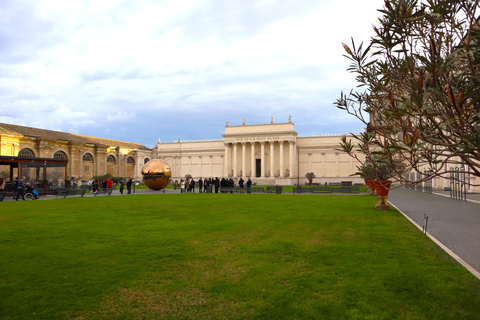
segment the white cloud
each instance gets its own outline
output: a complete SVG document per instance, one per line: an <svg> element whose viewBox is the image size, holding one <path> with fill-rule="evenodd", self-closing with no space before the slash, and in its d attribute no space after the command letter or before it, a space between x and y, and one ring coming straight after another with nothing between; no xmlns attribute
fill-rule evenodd
<svg viewBox="0 0 480 320"><path fill-rule="evenodd" d="M134 118L135 117L135 113L131 113L123 112L120 111L114 114L108 113L106 120L106 121L111 122L127 121Z"/></svg>
<svg viewBox="0 0 480 320"><path fill-rule="evenodd" d="M349 42L351 36L362 41L368 40L383 0L358 1L354 0L321 1L311 0L247 0L239 2L216 0L155 1L81 0L64 1L54 0L5 0L0 5L0 37L3 41L0 53L4 58L0 63L0 98L2 102L2 121L13 123L75 131L84 134L109 134L108 138L129 140L128 130L115 130L115 122L128 121L131 129L143 133L140 143L154 143L160 135L164 141L175 140L178 134L192 140L204 133L196 126L200 119L203 126L223 128L225 119L250 117L252 123L268 122L271 116L287 119L290 113L296 121L298 133L312 130L312 119L323 120L322 114L336 113L333 103L340 90L348 91L355 86L354 77L347 72L348 60L342 57L342 42ZM152 133L143 129L145 115L149 121L159 122L158 132ZM341 116L331 119L341 124L350 125L350 121ZM167 130L163 131L165 114L170 116ZM201 138L220 138L221 131L212 136ZM192 122L187 130L184 122Z"/></svg>

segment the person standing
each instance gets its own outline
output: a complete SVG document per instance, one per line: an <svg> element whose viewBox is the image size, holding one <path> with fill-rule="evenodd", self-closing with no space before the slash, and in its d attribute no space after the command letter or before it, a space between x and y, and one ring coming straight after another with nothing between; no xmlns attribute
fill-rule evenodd
<svg viewBox="0 0 480 320"><path fill-rule="evenodd" d="M250 178L248 178L246 185L247 189L247 193L250 193L251 191L250 189L252 185L252 182Z"/></svg>
<svg viewBox="0 0 480 320"><path fill-rule="evenodd" d="M218 193L218 190L220 185L220 181L218 177L216 177L214 181L215 191L215 193Z"/></svg>
<svg viewBox="0 0 480 320"><path fill-rule="evenodd" d="M207 188L209 184L209 178L206 178L204 181L204 190L205 194L207 192Z"/></svg>
<svg viewBox="0 0 480 320"><path fill-rule="evenodd" d="M120 192L123 196L123 192L125 184L125 179L122 179L120 182Z"/></svg>
<svg viewBox="0 0 480 320"><path fill-rule="evenodd" d="M239 183L240 193L243 194L244 192L244 181L242 177L241 177L239 181Z"/></svg>
<svg viewBox="0 0 480 320"><path fill-rule="evenodd" d="M190 184L190 189L193 194L195 190L195 182L193 178L192 177Z"/></svg>
<svg viewBox="0 0 480 320"><path fill-rule="evenodd" d="M16 198L18 194L18 189L19 179L20 178L16 177L13 183L13 193L14 191L13 199L17 199Z"/></svg>
<svg viewBox="0 0 480 320"><path fill-rule="evenodd" d="M199 193L202 193L203 181L201 177L200 178L198 181L199 191Z"/></svg>
<svg viewBox="0 0 480 320"><path fill-rule="evenodd" d="M220 184L221 190L225 187L227 187L226 180L223 176L220 182ZM220 193L225 193L225 191L221 191L222 192Z"/></svg>
<svg viewBox="0 0 480 320"><path fill-rule="evenodd" d="M16 201L18 201L19 196L21 196L23 201L24 199L25 201L24 193L25 195L25 184L24 180L27 178L23 177L19 180L17 190L17 194L15 200Z"/></svg>
<svg viewBox="0 0 480 320"><path fill-rule="evenodd" d="M185 191L185 181L182 179L181 178L180 185L181 189L181 193L184 193Z"/></svg>
<svg viewBox="0 0 480 320"><path fill-rule="evenodd" d="M131 189L133 181L133 178L131 178L129 179L128 180L126 184L127 188L127 194L131 194Z"/></svg>
<svg viewBox="0 0 480 320"><path fill-rule="evenodd" d="M108 190L109 189L113 188L113 184L112 179L111 181L108 177L106 181L107 185Z"/></svg>

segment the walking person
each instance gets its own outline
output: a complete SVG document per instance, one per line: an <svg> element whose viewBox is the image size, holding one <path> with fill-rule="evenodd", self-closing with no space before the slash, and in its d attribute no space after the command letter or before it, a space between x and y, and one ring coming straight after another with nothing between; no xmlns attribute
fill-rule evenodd
<svg viewBox="0 0 480 320"><path fill-rule="evenodd" d="M193 194L195 190L195 182L193 178L192 177L190 184L190 189Z"/></svg>
<svg viewBox="0 0 480 320"><path fill-rule="evenodd" d="M220 181L218 177L216 177L214 181L215 191L215 193L218 193L219 188L220 184Z"/></svg>
<svg viewBox="0 0 480 320"><path fill-rule="evenodd" d="M201 177L200 178L198 181L199 191L199 193L202 193L203 181Z"/></svg>
<svg viewBox="0 0 480 320"><path fill-rule="evenodd" d="M22 200L25 200L25 196L24 198L25 192L25 181L23 181L27 178L23 177L18 181L17 194L15 200L16 201L18 201L19 196L23 197L22 198Z"/></svg>

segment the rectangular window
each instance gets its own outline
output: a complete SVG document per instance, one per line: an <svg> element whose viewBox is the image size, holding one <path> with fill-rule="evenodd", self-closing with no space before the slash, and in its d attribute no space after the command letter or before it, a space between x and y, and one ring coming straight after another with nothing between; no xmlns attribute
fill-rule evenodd
<svg viewBox="0 0 480 320"><path fill-rule="evenodd" d="M86 172L90 172L89 167L89 165L85 165L84 168L84 170L82 171Z"/></svg>

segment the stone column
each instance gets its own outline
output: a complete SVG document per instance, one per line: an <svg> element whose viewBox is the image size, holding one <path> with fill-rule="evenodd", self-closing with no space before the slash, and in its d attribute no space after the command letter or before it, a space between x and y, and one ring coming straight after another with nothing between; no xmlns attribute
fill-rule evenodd
<svg viewBox="0 0 480 320"><path fill-rule="evenodd" d="M100 164L98 148L96 146L93 151L92 149L93 159L94 163L93 164L94 169L93 170L93 176L98 175L100 175L99 170L99 162Z"/></svg>
<svg viewBox="0 0 480 320"><path fill-rule="evenodd" d="M65 178L67 179L72 176L74 176L75 158L74 159L75 153L74 146L71 144L68 145L69 153L69 166L68 175L70 176Z"/></svg>
<svg viewBox="0 0 480 320"><path fill-rule="evenodd" d="M221 160L221 164L220 173L224 172L225 170L225 159L224 155L220 155Z"/></svg>
<svg viewBox="0 0 480 320"><path fill-rule="evenodd" d="M224 175L226 177L228 177L229 169L229 143L224 143L225 147L225 158Z"/></svg>
<svg viewBox="0 0 480 320"><path fill-rule="evenodd" d="M322 157L322 162L323 166L322 171L322 176L325 177L326 177L326 153L324 152L321 153Z"/></svg>
<svg viewBox="0 0 480 320"><path fill-rule="evenodd" d="M202 176L202 157L200 154L199 159L199 168L200 166L199 174L201 178Z"/></svg>
<svg viewBox="0 0 480 320"><path fill-rule="evenodd" d="M242 142L241 145L242 143L242 177L245 177L246 175L246 142Z"/></svg>
<svg viewBox="0 0 480 320"><path fill-rule="evenodd" d="M285 174L284 161L284 150L283 152L284 141L282 140L283 141L279 141L280 147L280 166L280 177L283 178L284 178Z"/></svg>
<svg viewBox="0 0 480 320"><path fill-rule="evenodd" d="M269 141L270 147L270 177L274 177L275 174L274 169L274 143L272 140L270 143Z"/></svg>
<svg viewBox="0 0 480 320"><path fill-rule="evenodd" d="M255 153L255 142L250 142L251 146L251 178L256 177L256 170Z"/></svg>
<svg viewBox="0 0 480 320"><path fill-rule="evenodd" d="M237 143L234 143L233 146L233 176L234 178L237 177L238 173L237 164Z"/></svg>
<svg viewBox="0 0 480 320"><path fill-rule="evenodd" d="M311 167L311 159L312 153L308 153L308 172L312 172Z"/></svg>
<svg viewBox="0 0 480 320"><path fill-rule="evenodd" d="M174 156L174 162L172 176L174 177L178 177L179 175L177 173L177 156Z"/></svg>
<svg viewBox="0 0 480 320"><path fill-rule="evenodd" d="M289 152L290 150L289 158L290 164L289 162L290 177L294 177L294 145L295 141L294 140L290 140L289 143Z"/></svg>
<svg viewBox="0 0 480 320"><path fill-rule="evenodd" d="M103 159L104 157L104 165L103 174L106 174L108 170L108 164L107 160L109 153L108 155L108 151L106 152L105 153Z"/></svg>
<svg viewBox="0 0 480 320"><path fill-rule="evenodd" d="M212 178L214 177L213 168L213 155L209 155L210 161L210 174Z"/></svg>
<svg viewBox="0 0 480 320"><path fill-rule="evenodd" d="M80 160L79 177L80 178L83 180L83 173L84 169L83 164L83 158L84 150L82 149L81 148L79 154Z"/></svg>
<svg viewBox="0 0 480 320"><path fill-rule="evenodd" d="M191 156L188 156L188 170L187 174L191 174Z"/></svg>
<svg viewBox="0 0 480 320"><path fill-rule="evenodd" d="M335 152L336 158L336 177L339 177L339 152Z"/></svg>
<svg viewBox="0 0 480 320"><path fill-rule="evenodd" d="M261 177L265 177L265 143L263 140L261 143L260 141L261 147Z"/></svg>

